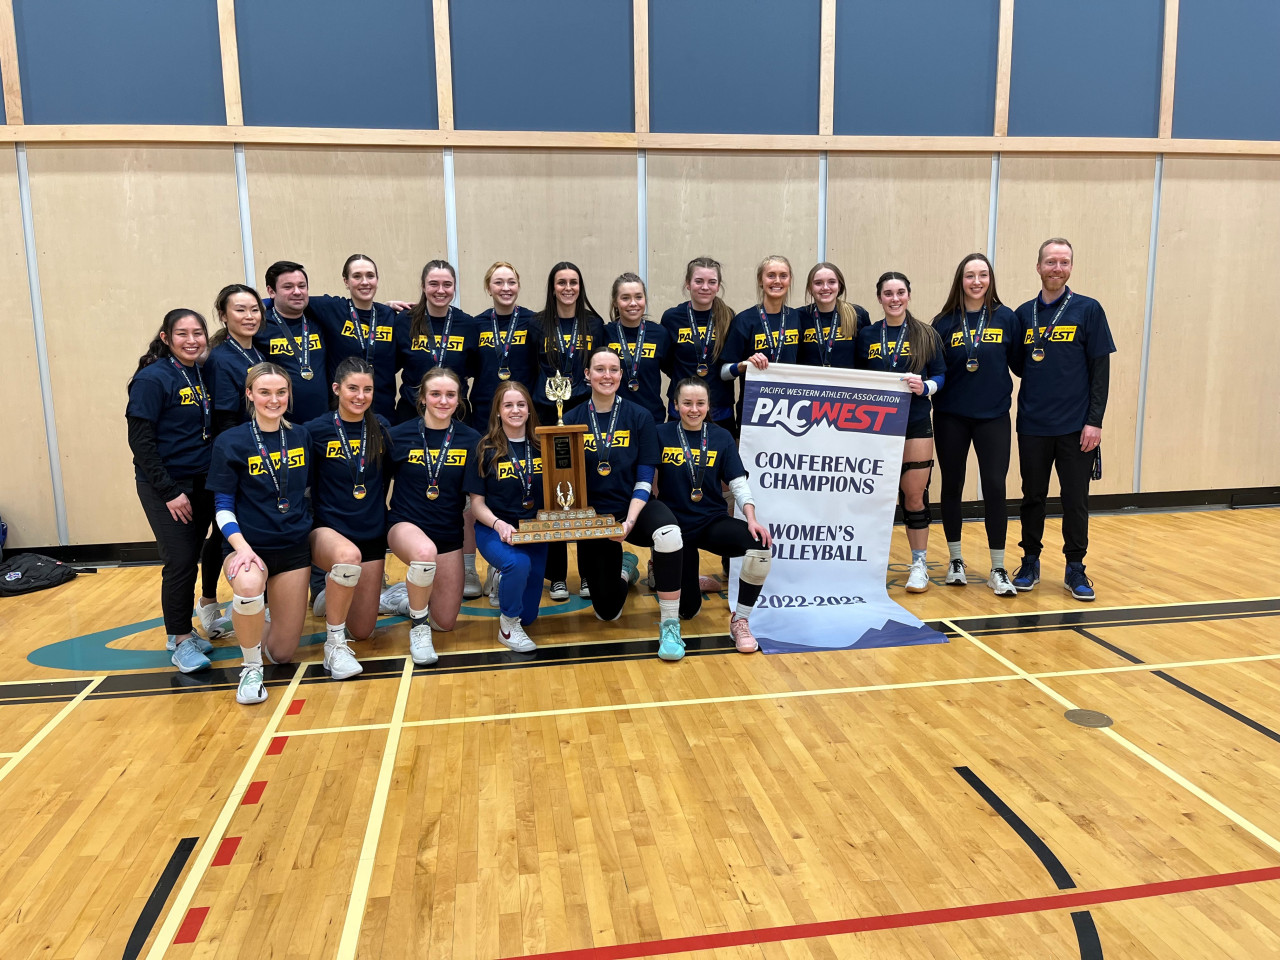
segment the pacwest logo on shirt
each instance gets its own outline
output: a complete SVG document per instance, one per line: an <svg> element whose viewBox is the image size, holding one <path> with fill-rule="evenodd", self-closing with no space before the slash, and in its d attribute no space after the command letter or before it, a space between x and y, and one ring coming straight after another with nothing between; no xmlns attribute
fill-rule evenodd
<svg viewBox="0 0 1280 960"><path fill-rule="evenodd" d="M180 405L199 405L205 395L205 391L199 385L194 388L184 386L179 389L178 393L180 401Z"/></svg>
<svg viewBox="0 0 1280 960"><path fill-rule="evenodd" d="M881 344L877 342L869 344L868 359L881 358ZM911 356L910 341L904 339L899 357L907 357ZM892 344L888 349L891 356L893 352Z"/></svg>
<svg viewBox="0 0 1280 960"><path fill-rule="evenodd" d="M656 344L652 343L646 343L643 348L642 355L642 359L652 359L656 357ZM622 345L617 342L610 342L609 347L621 355L622 351ZM634 354L633 348L629 344L627 348L628 353Z"/></svg>
<svg viewBox="0 0 1280 960"><path fill-rule="evenodd" d="M615 432L612 442L611 447L618 448L630 447L630 431L623 429ZM584 435L585 449L594 452L596 451L596 439L593 432L589 431Z"/></svg>
<svg viewBox="0 0 1280 960"><path fill-rule="evenodd" d="M981 339L981 343L993 343L997 344L1003 342L1003 329L984 330ZM965 346L967 339L962 329L951 334L950 347L960 347Z"/></svg>
<svg viewBox="0 0 1280 960"><path fill-rule="evenodd" d="M510 346L521 346L527 343L527 330L518 330L513 332L509 342ZM481 331L479 335L479 346L484 347L495 347L495 341L493 331ZM505 330L503 334L505 337Z"/></svg>
<svg viewBox="0 0 1280 960"><path fill-rule="evenodd" d="M341 441L335 439L327 442L326 449L326 458L345 459L342 447ZM353 454L359 454L361 447L361 443L360 439L356 438L348 440L348 444Z"/></svg>
<svg viewBox="0 0 1280 960"><path fill-rule="evenodd" d="M348 338L360 340L367 340L369 333L369 324L360 323L360 333L357 337L355 324L348 318L344 323L341 335ZM393 326L378 326L376 329L375 342L391 342L393 338Z"/></svg>
<svg viewBox="0 0 1280 960"><path fill-rule="evenodd" d="M306 465L305 448L289 448L289 454L288 467L293 468L300 468ZM246 460L250 476L264 475L266 471L261 456L253 455ZM280 453L271 451L270 456L273 466L278 470L280 466Z"/></svg>
<svg viewBox="0 0 1280 960"><path fill-rule="evenodd" d="M1046 327L1040 327L1040 337L1050 342L1073 342L1076 336L1077 325L1055 327L1050 335L1046 339L1045 335ZM1033 341L1033 332L1030 328L1025 331L1024 343L1030 345Z"/></svg>
<svg viewBox="0 0 1280 960"><path fill-rule="evenodd" d="M411 350L431 352L433 342L438 346L441 337L430 338L424 334L414 338L411 345ZM465 340L463 336L451 335L448 339L445 352L461 352L464 348Z"/></svg>
<svg viewBox="0 0 1280 960"><path fill-rule="evenodd" d="M269 355L289 355L302 349L303 337L299 335L292 338L294 342L292 352L287 337L273 337L269 342ZM309 350L318 351L322 349L322 343L319 333L309 333Z"/></svg>
<svg viewBox="0 0 1280 960"><path fill-rule="evenodd" d="M445 462L445 466L466 466L467 450L463 448L449 449ZM422 447L409 450L408 463L423 465L425 461ZM430 454L434 463L439 454L439 449L431 449Z"/></svg>
<svg viewBox="0 0 1280 960"><path fill-rule="evenodd" d="M685 461L682 447L663 447L661 462L670 465L683 466ZM707 450L707 467L714 467L717 459L717 450ZM691 451L694 462L698 462L701 456L701 448Z"/></svg>
<svg viewBox="0 0 1280 960"><path fill-rule="evenodd" d="M770 346L769 335L762 331L754 334L754 346L756 351L762 351L766 349ZM796 345L799 341L799 329L786 329L782 335L782 343L785 345ZM776 340L776 333L774 337Z"/></svg>
<svg viewBox="0 0 1280 960"><path fill-rule="evenodd" d="M693 334L692 328L686 326L679 329L677 337L677 343L681 343L696 344ZM700 339L705 340L710 327L698 327Z"/></svg>
<svg viewBox="0 0 1280 960"><path fill-rule="evenodd" d="M519 475L516 470L515 466L508 460L498 461L497 468L497 480L518 479ZM542 464L543 462L541 457L535 457L533 461L533 475L540 475L542 472Z"/></svg>
<svg viewBox="0 0 1280 960"><path fill-rule="evenodd" d="M803 341L806 343L818 343L818 333L816 329L812 327L807 327L804 331ZM838 341L850 341L854 339L854 332L837 332L835 339ZM829 326L822 329L822 337L824 341L830 336L831 329Z"/></svg>

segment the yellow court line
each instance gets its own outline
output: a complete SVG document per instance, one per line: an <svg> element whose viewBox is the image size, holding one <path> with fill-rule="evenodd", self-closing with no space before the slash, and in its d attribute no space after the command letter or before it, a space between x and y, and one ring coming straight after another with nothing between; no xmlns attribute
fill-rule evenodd
<svg viewBox="0 0 1280 960"><path fill-rule="evenodd" d="M989 619L1007 616L1032 616L1078 612L1085 609L1091 612L1100 612L1145 609L1158 609L1196 604L1235 603L1247 603L1280 600L1280 596L1268 597L1230 598L1211 600L1198 600L1151 604L1139 604L1123 606L1098 607L1090 605L1087 609L1078 606L1056 610L1011 610L1007 613L967 615L960 617L948 617L940 622L950 622ZM1070 625L1064 629L1073 629Z"/></svg>
<svg viewBox="0 0 1280 960"><path fill-rule="evenodd" d="M300 664L287 688L283 691L278 704L247 760L240 776L233 787L211 829L152 943L146 960L158 960L165 955L213 858L267 748L292 701L305 669L305 664Z"/></svg>
<svg viewBox="0 0 1280 960"><path fill-rule="evenodd" d="M101 682L106 679L105 675L91 677L87 686L52 717L30 738L24 746L10 756L0 771L0 781L4 780L6 776L41 743L57 726L70 715Z"/></svg>
<svg viewBox="0 0 1280 960"><path fill-rule="evenodd" d="M1111 727L1098 728L1101 733L1138 758L1169 778L1238 826L1275 851L1280 852L1280 841L1270 835L1154 756L1122 736ZM945 620L942 622L954 629L964 638L1007 667L1016 671L1040 691L1068 709L1079 709L1072 701L1058 693L1038 678L1028 673L1011 660L961 629L953 621Z"/></svg>
<svg viewBox="0 0 1280 960"><path fill-rule="evenodd" d="M16 755L15 753L11 752L6 752L4 753L0 753L0 759L6 758L10 758Z"/></svg>
<svg viewBox="0 0 1280 960"><path fill-rule="evenodd" d="M1107 674L1129 672L1145 672L1192 667L1239 664L1280 660L1280 654L1269 654L1222 658L1194 661L1178 661L1174 662L1129 664L1111 667L1039 672L1028 675L1040 679Z"/></svg>
<svg viewBox="0 0 1280 960"><path fill-rule="evenodd" d="M646 635L599 640L566 641L561 643L538 643L538 649L544 650L568 647L602 645L652 640L656 643L658 637ZM498 653L509 652L507 648L500 645L492 647L480 647L464 650L436 651L441 658L462 656L480 653ZM359 657L361 663L399 659L408 655L406 654ZM681 635L686 639L696 639L727 636L725 631ZM310 662L322 662L318 660Z"/></svg>
<svg viewBox="0 0 1280 960"><path fill-rule="evenodd" d="M74 676L40 677L23 680L18 680L0 681L0 686L68 682L76 682L95 679L94 676ZM103 677L97 677L100 681Z"/></svg>
<svg viewBox="0 0 1280 960"><path fill-rule="evenodd" d="M361 928L389 794L413 673L414 663L406 658L383 754L347 910L336 955L337 960L350 960L356 956Z"/></svg>

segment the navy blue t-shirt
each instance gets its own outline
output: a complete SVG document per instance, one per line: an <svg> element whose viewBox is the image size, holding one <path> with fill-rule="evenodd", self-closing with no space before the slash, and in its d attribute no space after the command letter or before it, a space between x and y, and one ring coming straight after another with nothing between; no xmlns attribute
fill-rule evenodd
<svg viewBox="0 0 1280 960"><path fill-rule="evenodd" d="M935 409L940 412L976 419L991 419L1006 414L1011 407L1012 385L1009 364L1018 334L1017 320L1012 310L1000 304L988 315L980 311L966 313L971 337L976 337L985 315L985 325L974 355L979 364L977 371L969 372L966 367L971 352L970 339L966 338L959 310L935 320L933 325L941 340L946 371L946 384L933 398Z"/></svg>
<svg viewBox="0 0 1280 960"><path fill-rule="evenodd" d="M299 424L261 434L289 509L284 513L279 512L277 490L254 441L249 422L222 432L215 440L207 487L214 492L235 496L235 511L242 534L253 550L282 550L306 541L312 528L312 511L305 494L310 482L311 442L306 428ZM282 448L287 448L287 470L281 467Z"/></svg>
<svg viewBox="0 0 1280 960"><path fill-rule="evenodd" d="M807 365L853 369L856 363L857 334L870 324L869 316L864 308L852 303L856 318L855 329L846 335L837 330L828 355L827 346L833 324L839 324L836 312L821 313L815 304L808 304L798 310L800 330L800 341L796 363Z"/></svg>
<svg viewBox="0 0 1280 960"><path fill-rule="evenodd" d="M371 310L358 310L348 298L311 295L308 307L321 328L326 349L326 373L328 384L334 382L334 375L340 362L348 357L357 356L370 361L374 368L374 412L390 420L393 416L396 400L396 353L394 339L395 312L387 305L375 302ZM371 322L375 331L372 340L368 338ZM351 315L354 308L359 328Z"/></svg>
<svg viewBox="0 0 1280 960"><path fill-rule="evenodd" d="M899 327L887 326L882 318L859 332L857 343L857 368L905 374L912 372L910 338L903 334L902 348L895 361L891 363L889 357L882 357L881 332L884 328L889 354L892 355L899 336ZM929 418L931 410L931 399L925 394L913 394L909 406L908 423L915 423ZM944 385L946 370L941 349L937 348L924 371L919 374L926 380L933 379Z"/></svg>
<svg viewBox="0 0 1280 960"><path fill-rule="evenodd" d="M383 438L383 452L379 462L367 462L360 482L365 488L365 497L357 498L355 493L363 423L340 420L353 459L346 459L332 412L305 424L310 437L313 469L311 497L316 526L330 527L353 542L380 537L386 530L386 477L391 457L388 420L379 415L377 419Z"/></svg>
<svg viewBox="0 0 1280 960"><path fill-rule="evenodd" d="M473 318L477 330L478 358L470 396L472 413L469 424L482 433L486 433L493 398L500 384L504 382L498 375L502 366L502 345L510 343L506 353L506 366L510 373L509 380L522 384L532 393L537 384L537 341L530 336L530 325L534 316L532 310L517 306L514 312L514 328L511 327L512 314L496 318L492 307Z"/></svg>
<svg viewBox="0 0 1280 960"><path fill-rule="evenodd" d="M158 454L174 481L207 474L210 465L211 441L203 438L207 430L211 434L211 426L204 413L205 386L199 365L181 368L186 374L186 379L169 358L162 358L139 370L129 383L126 415L154 422ZM141 470L135 467L135 477L140 481L147 480Z"/></svg>
<svg viewBox="0 0 1280 960"><path fill-rule="evenodd" d="M668 395L668 406L672 416L676 416L676 386L682 379L698 377L697 368L703 361L710 370L705 377L700 377L708 386L710 402L710 419L725 420L732 417L735 400L732 381L723 381L718 374L723 361L716 356L717 346L714 340L714 328L711 310L701 311L692 308L691 302L687 301L664 312L661 323L672 339L672 365ZM704 362L702 348L705 342L707 349Z"/></svg>
<svg viewBox="0 0 1280 960"><path fill-rule="evenodd" d="M595 346L605 340L603 324L598 317L592 316L578 322L577 347L572 361L568 361L568 352L565 346L571 338L574 324L574 319L558 319L564 366L559 372L572 380L571 400L589 395L590 389L585 379L584 368L586 357ZM539 313L530 322L530 336L534 341L538 356L539 370L537 385L533 392L535 402L546 405L553 404L546 397L546 380L558 372L549 361L543 342L544 332Z"/></svg>
<svg viewBox="0 0 1280 960"><path fill-rule="evenodd" d="M538 453L531 455L529 441L508 441L510 454L498 457L491 449L484 454L483 474L480 470L467 471L464 488L467 493L483 496L486 506L500 519L516 527L523 519L533 519L543 504L542 455ZM525 492L521 471L530 481L528 497L533 503L532 507L524 508Z"/></svg>
<svg viewBox="0 0 1280 960"><path fill-rule="evenodd" d="M303 316L295 320L288 320L269 307L264 323L252 340L266 361L273 362L285 369L292 381L292 408L289 415L295 422L307 422L328 410L332 394L327 369L327 358L320 326L314 316L304 312ZM309 380L302 376L302 364L305 355L313 377ZM310 345L304 350L304 328Z"/></svg>
<svg viewBox="0 0 1280 960"><path fill-rule="evenodd" d="M419 418L416 403L422 378L433 367L442 366L455 371L464 384L459 399L465 399L467 379L474 375L477 358L477 332L474 318L457 308L451 306L445 318L433 318L427 313L424 317L424 332L412 336L412 310L397 314L395 318L395 350L397 367L401 370L402 380L395 418L400 421ZM432 343L441 359L437 362L432 352ZM442 345L441 340L447 333L447 343ZM429 322L430 337L425 328Z"/></svg>
<svg viewBox="0 0 1280 960"><path fill-rule="evenodd" d="M239 423L246 422L248 417L245 395L245 382L249 368L267 359L255 345L246 350L228 336L227 340L212 348L204 365L204 373L207 385L211 392L214 410L235 413Z"/></svg>
<svg viewBox="0 0 1280 960"><path fill-rule="evenodd" d="M670 374L671 366L671 337L660 324L645 320L643 324L645 340L635 376L639 389L632 392L629 386L633 373L635 353L641 327L629 328L614 320L605 326L606 343L623 358L623 373L620 393L624 391L627 399L649 411L656 424L665 421L665 408L661 391L661 377L664 372ZM625 353L621 342L624 337L626 342ZM632 362L628 364L627 357L633 357Z"/></svg>
<svg viewBox="0 0 1280 960"><path fill-rule="evenodd" d="M764 353L772 362L797 363L800 330L798 312L794 309L784 305L782 312L767 315L770 333L766 331L761 315L762 306L756 305L738 313L730 327L725 346L719 361L721 367L726 363L742 363L756 353ZM781 345L776 349L771 345L781 338Z"/></svg>
<svg viewBox="0 0 1280 960"><path fill-rule="evenodd" d="M422 419L399 423L391 429L391 459L395 466L395 481L393 485L388 518L388 527L400 522L408 522L417 526L434 541L442 553L462 547L466 473L478 470L475 451L480 435L465 424L456 422L452 425L453 435L443 463L439 465L437 483L440 492L437 500L428 499L429 475L426 459L428 455L436 461L447 429L425 429L426 453L423 444Z"/></svg>
<svg viewBox="0 0 1280 960"><path fill-rule="evenodd" d="M683 427L680 421L675 420L658 427L658 437L661 448L661 456L657 476L658 499L670 508L682 529L694 532L708 523L727 514L727 503L721 491L730 481L747 475L734 440L729 432L713 423L707 425L707 463L702 479L703 498L695 503L690 497L693 487L693 479L686 464L680 437ZM684 433L696 469L701 459L701 430Z"/></svg>
<svg viewBox="0 0 1280 960"><path fill-rule="evenodd" d="M565 413L565 424L588 424L584 439L586 454L585 458L589 504L600 514L613 514L620 523L625 518L629 509L639 466L657 467L659 455L656 428L652 417L643 407L617 396L614 404L620 404L611 445L608 450L598 449L597 440L590 427L589 401ZM612 410L606 414L597 414L597 423L602 437L607 436ZM598 464L607 459L610 469L608 476L600 476Z"/></svg>
<svg viewBox="0 0 1280 960"><path fill-rule="evenodd" d="M1089 403L1089 360L1113 353L1116 349L1104 310L1096 300L1073 292L1069 290L1048 306L1036 298L1018 307L1016 312L1020 333L1014 368L1022 377L1018 398L1017 432L1031 436L1060 436L1078 432L1085 426ZM1046 354L1042 361L1033 361L1033 307L1038 311L1040 346ZM1060 307L1064 311L1050 334L1047 330ZM1064 304L1063 297L1069 294L1072 300Z"/></svg>

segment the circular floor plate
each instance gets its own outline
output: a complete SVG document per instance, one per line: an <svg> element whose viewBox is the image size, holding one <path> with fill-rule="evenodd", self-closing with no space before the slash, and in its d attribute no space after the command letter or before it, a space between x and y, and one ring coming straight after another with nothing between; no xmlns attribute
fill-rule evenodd
<svg viewBox="0 0 1280 960"><path fill-rule="evenodd" d="M1065 712L1064 716L1071 722L1085 727L1098 728L1107 727L1113 724L1112 718L1098 711L1083 709L1073 709Z"/></svg>

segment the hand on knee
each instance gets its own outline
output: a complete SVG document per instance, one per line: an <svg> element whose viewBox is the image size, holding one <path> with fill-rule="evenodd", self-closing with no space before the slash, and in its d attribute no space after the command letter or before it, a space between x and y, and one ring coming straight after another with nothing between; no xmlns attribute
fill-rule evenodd
<svg viewBox="0 0 1280 960"><path fill-rule="evenodd" d="M763 585L771 566L771 552L766 549L751 549L744 553L740 576L742 582L758 586Z"/></svg>

